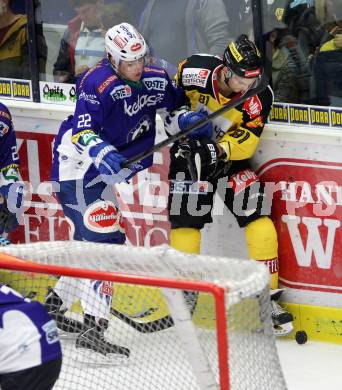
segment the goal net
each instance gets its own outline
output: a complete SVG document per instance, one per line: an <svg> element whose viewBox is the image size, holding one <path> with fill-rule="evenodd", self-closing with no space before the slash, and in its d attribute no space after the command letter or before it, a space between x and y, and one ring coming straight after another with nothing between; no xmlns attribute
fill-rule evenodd
<svg viewBox="0 0 342 390"><path fill-rule="evenodd" d="M81 300L69 300L74 303L62 311L74 329L61 329L63 356L62 371L54 389L62 390L94 390L98 389L135 390L190 390L194 389L249 390L281 390L286 388L276 348L272 325L268 281L269 275L265 266L253 261L181 253L167 246L149 248L122 246L84 242L67 241L14 245L1 248L0 259L0 282L8 284L24 296L44 303L47 293L63 280L63 287L69 296L80 297L78 290L83 281L86 287ZM75 341L85 326L83 318L84 296L89 290L89 302L93 299L90 286L98 286L97 281L103 281L111 293L109 324L104 333L105 339L112 344L124 347L129 353L108 354L101 360L91 359L100 354L96 350L85 355Z"/></svg>

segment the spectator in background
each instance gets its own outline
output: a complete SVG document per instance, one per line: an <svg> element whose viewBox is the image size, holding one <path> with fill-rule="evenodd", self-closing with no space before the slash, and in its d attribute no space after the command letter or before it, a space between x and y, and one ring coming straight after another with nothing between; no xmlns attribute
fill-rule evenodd
<svg viewBox="0 0 342 390"><path fill-rule="evenodd" d="M304 55L306 57L312 56L318 47L324 34L324 30L316 14L316 10L314 6L314 0L290 0L285 10L284 17L284 22L288 27L291 34L297 38L299 49Z"/></svg>
<svg viewBox="0 0 342 390"><path fill-rule="evenodd" d="M224 5L225 4L227 15L229 15L230 23L230 31L233 37L237 37L241 34L245 34L251 38L253 38L254 34L253 29L253 17L251 4L251 0L231 1L233 0L223 0Z"/></svg>
<svg viewBox="0 0 342 390"><path fill-rule="evenodd" d="M313 61L313 81L312 89L313 103L318 105L329 106L342 106L342 53L342 17L341 4L340 0L316 0L315 3L316 14L323 27L324 33L321 40L321 45L316 51Z"/></svg>
<svg viewBox="0 0 342 390"><path fill-rule="evenodd" d="M336 30L335 37L322 45L315 59L314 68L315 93L316 99L316 104L325 106L329 105L333 106L342 107L342 29Z"/></svg>
<svg viewBox="0 0 342 390"><path fill-rule="evenodd" d="M20 14L14 14L11 8L11 0L0 0L0 76L8 78L31 79L29 60L28 42L27 21L27 16ZM45 69L47 54L47 49L45 41L42 35L38 33L37 40L37 44L39 67L41 73L45 73Z"/></svg>
<svg viewBox="0 0 342 390"><path fill-rule="evenodd" d="M90 67L96 64L104 55L104 40L101 19L104 4L104 0L70 0L70 3L78 15L70 21L61 41L59 53L53 71L54 77L56 82L60 82L75 83L78 75L82 73Z"/></svg>
<svg viewBox="0 0 342 390"><path fill-rule="evenodd" d="M151 51L151 62L159 65L165 68L171 76L175 74L177 65L180 59L185 58L194 53L205 53L217 55L221 55L225 48L227 42L231 37L228 18L223 0L149 0L146 5L141 18L140 31L146 39Z"/></svg>
<svg viewBox="0 0 342 390"><path fill-rule="evenodd" d="M119 24L125 22L131 23L134 19L126 10L127 9L122 3L118 2L110 3L104 5L101 16L101 21L103 30L105 36L105 32L114 25Z"/></svg>
<svg viewBox="0 0 342 390"><path fill-rule="evenodd" d="M286 45L283 41L281 35L281 30L276 29L270 33L270 40L272 44L272 86L274 93L275 101L282 102L299 103L299 92L296 80L296 66Z"/></svg>
<svg viewBox="0 0 342 390"><path fill-rule="evenodd" d="M19 170L19 158L17 150L16 137L12 122L11 114L5 105L0 102L0 246L10 244L9 240L2 236L4 232L6 234L14 230L17 226L19 221L18 221L23 211L23 184L19 181L20 177Z"/></svg>
<svg viewBox="0 0 342 390"><path fill-rule="evenodd" d="M129 20L123 3L119 1L115 1L107 4L102 0L70 0L70 4L74 7L77 16L70 21L62 39L58 56L53 72L55 81L58 82L75 83L78 76L93 66L105 56L105 47L104 36L108 28L114 24L116 24Z"/></svg>
<svg viewBox="0 0 342 390"><path fill-rule="evenodd" d="M298 104L308 102L310 93L310 82L311 72L308 60L299 49L297 39L289 33L288 29L284 28L276 28L270 34L270 41L272 44L272 86L274 93L275 101L281 102L298 103Z"/></svg>

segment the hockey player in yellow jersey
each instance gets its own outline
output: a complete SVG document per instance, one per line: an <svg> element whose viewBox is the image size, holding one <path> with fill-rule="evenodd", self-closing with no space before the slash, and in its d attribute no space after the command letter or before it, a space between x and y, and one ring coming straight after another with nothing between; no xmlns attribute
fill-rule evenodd
<svg viewBox="0 0 342 390"><path fill-rule="evenodd" d="M264 262L270 272L272 315L276 335L287 335L292 329L293 316L277 303L282 290L278 290L278 249L277 234L273 223L269 216L271 201L264 190L264 186L250 165L249 160L255 152L273 101L273 92L269 86L261 92L249 98L245 102L213 119L211 133L201 134L194 132L187 138L175 143L171 148L169 205L169 217L171 224L170 245L176 249L189 253L200 253L201 231L205 224L212 222L212 211L214 196L218 194L235 217L240 227L244 229L250 258ZM241 35L234 41L230 42L224 52L223 59L212 55L196 54L180 62L175 80L183 89L190 109L209 114L218 110L232 99L245 93L252 88L260 81L263 70L262 56L255 44L248 39L246 35ZM175 132L171 127L166 130L171 134ZM184 120L187 115L182 115L178 120Z"/></svg>

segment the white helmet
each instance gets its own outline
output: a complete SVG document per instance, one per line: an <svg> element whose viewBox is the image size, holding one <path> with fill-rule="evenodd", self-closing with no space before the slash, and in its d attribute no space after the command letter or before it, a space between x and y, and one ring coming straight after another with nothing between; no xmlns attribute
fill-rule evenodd
<svg viewBox="0 0 342 390"><path fill-rule="evenodd" d="M107 32L105 38L105 48L107 53L112 57L114 65L117 68L119 65L120 60L127 61L133 61L144 57L147 51L147 46L144 39L140 33L131 25L127 23L121 23L110 28Z"/></svg>

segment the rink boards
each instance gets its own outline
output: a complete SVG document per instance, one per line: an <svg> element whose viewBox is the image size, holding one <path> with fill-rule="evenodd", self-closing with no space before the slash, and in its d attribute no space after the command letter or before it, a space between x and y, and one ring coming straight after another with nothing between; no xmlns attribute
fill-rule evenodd
<svg viewBox="0 0 342 390"><path fill-rule="evenodd" d="M273 122L266 125L258 150L253 159L254 166L262 180L278 185L273 196L272 218L275 223L279 238L280 282L287 289L284 298L295 315L297 328L305 328L312 338L340 342L342 338L339 326L342 320L341 307L342 280L340 273L342 258L342 182L341 130L338 110L306 109L287 106L275 108L271 118ZM48 191L53 137L62 119L72 112L72 106L68 107L8 101L13 115L15 127L17 131L23 178L33 185L33 195L25 215L25 222L12 237L14 242L27 242L70 239L69 228L58 202ZM130 185L119 187L124 196L127 206L124 212L128 222L127 236L132 245L152 246L168 242L169 228L166 209L167 197L165 165L168 161L168 152L165 150L155 155L154 166L147 172L140 173ZM223 210L214 216L215 223L205 228L203 236L202 253L247 258L245 238L232 216Z"/></svg>

